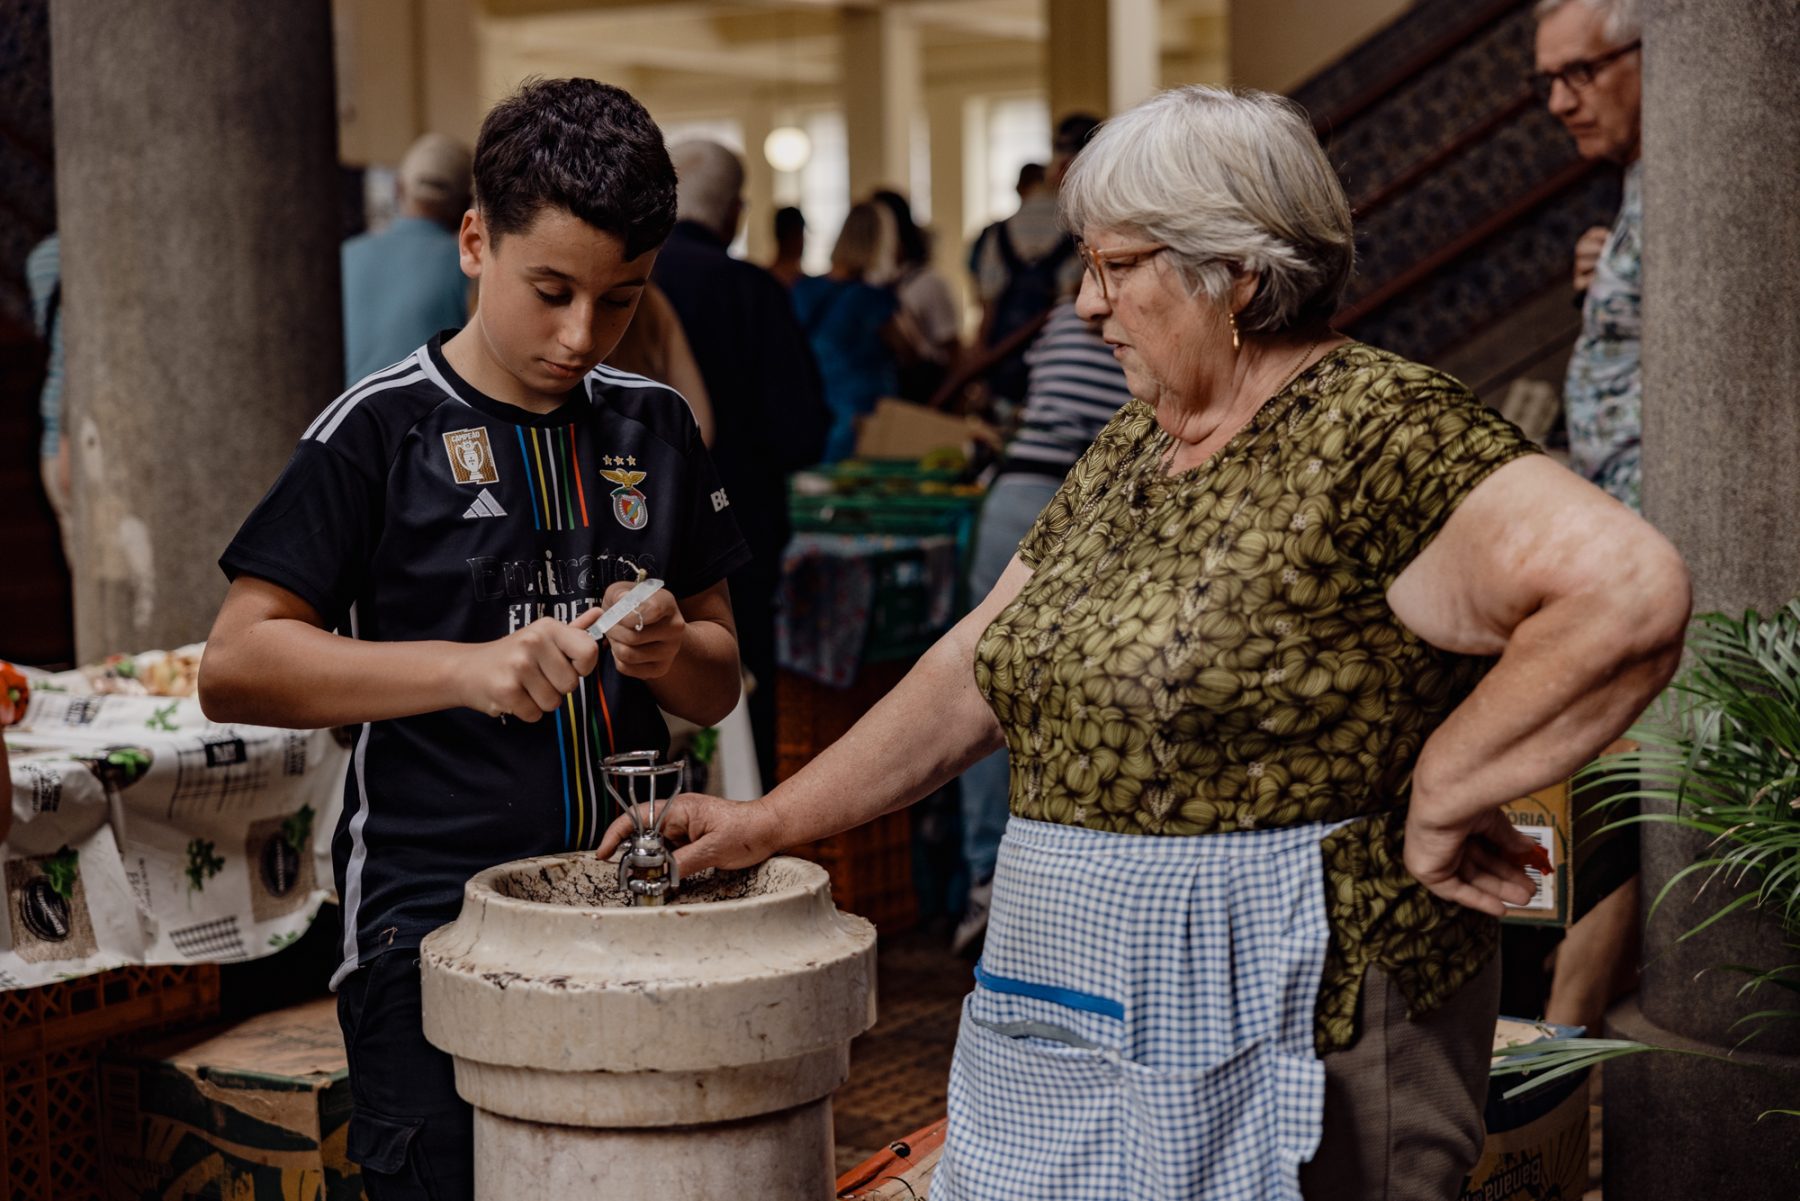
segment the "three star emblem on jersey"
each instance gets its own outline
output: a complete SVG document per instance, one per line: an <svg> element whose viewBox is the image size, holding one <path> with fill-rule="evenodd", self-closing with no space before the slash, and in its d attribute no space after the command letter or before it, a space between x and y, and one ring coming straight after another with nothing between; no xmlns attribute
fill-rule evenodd
<svg viewBox="0 0 1800 1201"><path fill-rule="evenodd" d="M616 520L627 529L640 530L646 526L648 518L647 497L635 487L646 478L647 472L627 469L636 466L635 456L610 456L602 456L606 467L599 472L601 477L618 486L610 494L612 512Z"/></svg>
<svg viewBox="0 0 1800 1201"><path fill-rule="evenodd" d="M485 485L498 483L497 466L492 452L486 427L446 432L443 437L455 483L467 485Z"/></svg>

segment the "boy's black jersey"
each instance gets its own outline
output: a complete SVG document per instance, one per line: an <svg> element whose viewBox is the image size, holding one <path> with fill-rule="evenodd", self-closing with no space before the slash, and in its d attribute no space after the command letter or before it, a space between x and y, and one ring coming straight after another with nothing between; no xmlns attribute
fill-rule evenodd
<svg viewBox="0 0 1800 1201"><path fill-rule="evenodd" d="M691 597L718 582L750 557L689 409L675 391L635 375L598 366L554 413L538 415L484 396L456 375L440 352L441 335L406 359L361 381L318 415L270 492L250 515L220 561L228 576L258 576L298 594L342 634L373 641L491 642L546 615L567 621L599 603L609 584L646 574L664 579L675 598ZM333 851L345 927L345 957L332 984L381 950L410 946L456 915L466 879L497 862L594 845L616 811L595 770L612 751L667 747L668 733L646 682L621 676L603 648L599 669L555 712L534 723L493 718L466 708L367 724L358 729Z"/></svg>

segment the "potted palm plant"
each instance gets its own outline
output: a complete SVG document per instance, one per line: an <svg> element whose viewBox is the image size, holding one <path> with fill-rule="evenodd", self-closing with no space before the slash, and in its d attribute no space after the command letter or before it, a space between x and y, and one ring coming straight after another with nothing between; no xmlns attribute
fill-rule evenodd
<svg viewBox="0 0 1800 1201"><path fill-rule="evenodd" d="M1650 914L1676 893L1701 898L1704 916L1679 937L1693 940L1717 924L1746 911L1777 926L1780 963L1714 963L1709 970L1741 976L1740 1047L1764 1035L1772 1026L1800 1022L1800 604L1798 599L1767 619L1752 610L1740 620L1716 613L1697 616L1688 639L1690 663L1631 733L1639 749L1603 757L1579 774L1581 790L1603 792L1607 807L1642 801L1645 812L1617 817L1611 828L1634 823L1670 823L1695 835L1698 854L1649 898ZM1657 1051L1739 1062L1728 1056L1623 1039L1572 1038L1513 1048L1493 1072L1528 1077L1505 1094L1511 1097L1612 1059ZM1795 1107L1765 1113L1800 1118L1799 1076L1791 1089Z"/></svg>

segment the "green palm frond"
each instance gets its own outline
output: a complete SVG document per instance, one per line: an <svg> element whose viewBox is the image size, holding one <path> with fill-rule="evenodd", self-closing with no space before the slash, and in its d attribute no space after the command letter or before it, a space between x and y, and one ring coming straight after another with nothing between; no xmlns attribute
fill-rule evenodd
<svg viewBox="0 0 1800 1201"><path fill-rule="evenodd" d="M1716 612L1696 617L1687 640L1691 663L1629 734L1638 749L1603 757L1576 775L1576 792L1603 811L1637 802L1657 803L1661 810L1617 816L1599 834L1634 826L1669 824L1700 833L1708 839L1702 857L1673 874L1652 900L1650 914L1679 888L1694 888L1694 900L1717 896L1718 905L1680 938L1691 938L1732 914L1752 909L1779 920L1786 942L1800 949L1800 599L1766 619L1752 610L1738 620ZM1620 1040L1581 1038L1545 1041L1507 1049L1493 1067L1494 1074L1527 1077L1504 1095L1509 1098L1617 1058L1655 1050L1741 1064L1726 1056ZM1722 963L1714 969L1744 974L1740 997L1768 987L1800 993L1800 962L1772 967ZM1800 1010L1770 1008L1746 1014L1733 1025L1752 1025L1746 1043L1771 1021L1800 1019ZM1800 1110L1772 1110L1762 1115L1800 1116Z"/></svg>
<svg viewBox="0 0 1800 1201"><path fill-rule="evenodd" d="M1691 936L1733 912L1752 907L1779 920L1789 941L1800 946L1800 600L1767 619L1752 610L1739 620L1715 613L1696 617L1688 639L1691 663L1631 733L1639 749L1603 758L1578 775L1578 791L1585 795L1606 790L1594 803L1603 808L1638 801L1660 802L1667 810L1618 818L1606 828L1667 822L1707 836L1706 855L1669 879L1653 900L1652 912L1679 886L1699 879L1698 897L1718 892L1721 905L1684 937Z"/></svg>

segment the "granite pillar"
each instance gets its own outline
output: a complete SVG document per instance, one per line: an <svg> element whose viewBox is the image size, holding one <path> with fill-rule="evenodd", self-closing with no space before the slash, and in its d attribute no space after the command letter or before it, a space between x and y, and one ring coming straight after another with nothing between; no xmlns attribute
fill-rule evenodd
<svg viewBox="0 0 1800 1201"><path fill-rule="evenodd" d="M1696 611L1772 611L1800 594L1800 526L1794 506L1800 454L1800 235L1791 200L1800 188L1800 93L1793 81L1800 50L1800 11L1791 0L1648 0L1644 38L1645 283L1644 360L1645 515L1678 544L1694 575ZM1733 1024L1751 1011L1796 1006L1794 995L1775 988L1740 997L1744 975L1718 970L1725 963L1770 967L1800 960L1774 922L1743 912L1684 942L1676 941L1733 895L1715 883L1696 901L1694 880L1678 885L1646 926L1643 989L1609 1017L1609 1034L1692 1051L1732 1056L1765 1071L1679 1055L1641 1055L1608 1066L1605 1093L1607 1201L1668 1197L1792 1198L1800 1175L1800 1139L1792 1119L1755 1120L1767 1109L1800 1107L1800 1021L1779 1021L1740 1049L1749 1028ZM1701 838L1651 823L1642 831L1644 908L1676 873L1705 853Z"/></svg>
<svg viewBox="0 0 1800 1201"><path fill-rule="evenodd" d="M310 417L342 389L340 319L336 137L330 16L327 0L249 6L229 0L185 0L178 4L126 4L111 0L59 0L51 7L58 201L63 255L69 435L73 442L78 562L73 565L78 659L204 638L226 587L215 561L240 522L276 476Z"/></svg>

